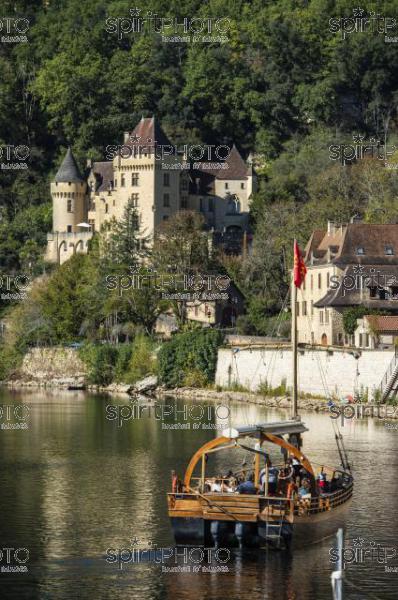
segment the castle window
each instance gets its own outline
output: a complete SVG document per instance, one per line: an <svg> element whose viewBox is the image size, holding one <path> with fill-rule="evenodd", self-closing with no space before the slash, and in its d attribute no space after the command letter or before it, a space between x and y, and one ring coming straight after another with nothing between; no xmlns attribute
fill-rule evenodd
<svg viewBox="0 0 398 600"><path fill-rule="evenodd" d="M167 193L166 192L163 196L163 206L165 207L169 207L170 205L170 195Z"/></svg>
<svg viewBox="0 0 398 600"><path fill-rule="evenodd" d="M181 201L180 205L181 209L187 209L188 207L188 198L186 196L182 196L184 197L181 197Z"/></svg>
<svg viewBox="0 0 398 600"><path fill-rule="evenodd" d="M389 255L390 256L394 255L394 250L392 245L386 245L385 248L385 255Z"/></svg>
<svg viewBox="0 0 398 600"><path fill-rule="evenodd" d="M365 255L365 251L364 247L357 247L356 250L356 254L360 256L363 255Z"/></svg>
<svg viewBox="0 0 398 600"><path fill-rule="evenodd" d="M242 182L240 186L242 188L240 189L245 189L245 184Z"/></svg>
<svg viewBox="0 0 398 600"><path fill-rule="evenodd" d="M131 199L132 205L134 208L138 207L139 194L138 193L135 193L131 194Z"/></svg>
<svg viewBox="0 0 398 600"><path fill-rule="evenodd" d="M229 198L227 205L227 214L239 214L240 212L240 203L237 198L236 196L231 197L230 195Z"/></svg>
<svg viewBox="0 0 398 600"><path fill-rule="evenodd" d="M134 187L139 185L139 173L132 173L131 178L131 185L134 186Z"/></svg>
<svg viewBox="0 0 398 600"><path fill-rule="evenodd" d="M307 303L308 302L304 301L302 303L302 316L307 316Z"/></svg>
<svg viewBox="0 0 398 600"><path fill-rule="evenodd" d="M170 175L167 173L166 172L163 176L163 185L167 187L171 186L170 185Z"/></svg>
<svg viewBox="0 0 398 600"><path fill-rule="evenodd" d="M163 221L167 221L169 218L169 216L168 215L164 215L163 217Z"/></svg>
<svg viewBox="0 0 398 600"><path fill-rule="evenodd" d="M117 180L115 177L114 184L114 188L117 188Z"/></svg>
<svg viewBox="0 0 398 600"><path fill-rule="evenodd" d="M225 185L225 189L228 189L229 185L226 181Z"/></svg>
<svg viewBox="0 0 398 600"><path fill-rule="evenodd" d="M318 289L321 289L322 285L322 277L320 272L318 275Z"/></svg>
<svg viewBox="0 0 398 600"><path fill-rule="evenodd" d="M108 214L109 208L108 204L105 204L105 213Z"/></svg>
<svg viewBox="0 0 398 600"><path fill-rule="evenodd" d="M70 233L72 232L72 227L73 226L69 225L67 227L67 232Z"/></svg>
<svg viewBox="0 0 398 600"><path fill-rule="evenodd" d="M121 187L125 187L125 175L123 174L121 174Z"/></svg>
<svg viewBox="0 0 398 600"><path fill-rule="evenodd" d="M72 201L69 197L67 200L67 212L70 213L72 212Z"/></svg>

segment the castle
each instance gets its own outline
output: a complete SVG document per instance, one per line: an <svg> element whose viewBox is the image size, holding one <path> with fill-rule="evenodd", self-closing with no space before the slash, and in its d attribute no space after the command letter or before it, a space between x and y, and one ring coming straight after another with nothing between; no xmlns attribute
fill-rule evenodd
<svg viewBox="0 0 398 600"><path fill-rule="evenodd" d="M113 218L120 221L129 199L137 209L142 235L152 237L155 230L160 224L181 210L193 210L201 213L215 243L223 244L225 252L238 252L243 238L249 231L249 201L256 188L256 180L251 159L246 164L234 144L224 163L185 163L187 167L181 168L182 158L177 151L171 154L170 149L174 148L155 118L142 118L135 129L124 134L123 144L111 160L100 162L87 161L87 170L82 176L70 147L50 187L53 204L53 231L48 235L46 259L61 264L77 252L87 252L88 244L94 232L100 230L103 224Z"/></svg>

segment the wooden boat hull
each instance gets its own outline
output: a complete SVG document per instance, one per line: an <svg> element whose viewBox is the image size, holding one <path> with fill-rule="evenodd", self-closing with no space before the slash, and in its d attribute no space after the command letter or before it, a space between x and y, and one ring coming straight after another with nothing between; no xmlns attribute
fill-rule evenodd
<svg viewBox="0 0 398 600"><path fill-rule="evenodd" d="M238 524L242 527L242 536L241 540L244 547L263 547L267 541L265 524L241 522L235 523L223 521L213 521L189 517L171 517L171 524L176 544L184 546L203 546L210 547L216 545L220 547L239 547L239 541L235 531ZM337 514L329 513L320 520L302 521L298 518L293 524L284 523L281 534L285 545L290 548L301 548L320 541L335 534L340 527L344 527L345 521L345 509ZM217 528L217 541L215 541L215 534Z"/></svg>
<svg viewBox="0 0 398 600"><path fill-rule="evenodd" d="M226 547L239 547L258 548L269 544L293 549L307 546L335 534L337 529L344 526L345 517L352 493L352 487L342 494L345 494L334 504L326 499L317 500L317 510L308 510L304 507L295 508L295 514L278 518L278 509L272 506L276 499L269 499L269 503L264 510L264 500L256 496L244 499L238 496L209 496L206 502L194 495L169 496L169 513L176 544L185 546ZM274 523L281 524L272 526L279 529L279 539L275 539L270 533L269 527ZM209 508L208 502L212 503Z"/></svg>

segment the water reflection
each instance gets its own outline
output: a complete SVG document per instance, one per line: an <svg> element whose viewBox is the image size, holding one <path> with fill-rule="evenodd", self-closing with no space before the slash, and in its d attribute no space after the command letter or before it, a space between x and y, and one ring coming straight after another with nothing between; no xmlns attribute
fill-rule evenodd
<svg viewBox="0 0 398 600"><path fill-rule="evenodd" d="M24 403L29 406L28 430L0 430L0 508L1 512L0 537L3 547L29 548L28 574L1 573L2 598L22 599L53 598L61 600L73 598L158 600L166 598L223 600L227 598L324 600L331 598L329 552L332 540L295 552L291 558L283 552L232 552L227 572L165 572L160 565L146 562L127 565L121 570L106 561L106 549L131 547L134 537L143 546L171 547L173 540L168 520L165 493L170 488L170 470L175 469L182 475L190 457L203 443L216 435L215 428L285 418L284 412L251 405L231 403L228 423L213 413L209 421L207 411L201 424L213 425L213 429L193 428L197 421L188 414L189 429L163 429L161 420L149 414L122 423L106 419L106 405L121 407L129 403L124 397L112 398L78 392L12 392L1 390L0 404ZM356 480L355 494L350 509L346 535L350 540L360 537L395 546L397 537L397 460L398 432L386 430L382 422L365 420L347 423L344 429L346 444L353 462ZM398 573L386 573L383 565L374 563L365 565L349 565L344 598L394 598ZM337 465L338 458L328 417L312 413L302 417L310 430L304 437L304 450L310 459ZM212 457L214 472L225 470L228 460L223 452ZM181 417L186 413L182 402L176 402ZM171 413L164 422L172 425L174 417Z"/></svg>

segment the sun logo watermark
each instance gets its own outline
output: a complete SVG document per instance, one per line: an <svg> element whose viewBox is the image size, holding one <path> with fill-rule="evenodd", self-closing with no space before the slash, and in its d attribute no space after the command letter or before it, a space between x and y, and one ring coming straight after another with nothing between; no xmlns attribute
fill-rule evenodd
<svg viewBox="0 0 398 600"><path fill-rule="evenodd" d="M391 17L386 17L371 11L366 16L364 9L359 7L353 9L353 17L334 17L329 20L329 30L333 33L340 33L341 39L345 40L347 36L356 33L361 33L386 34L396 29L397 23L396 19Z"/></svg>

